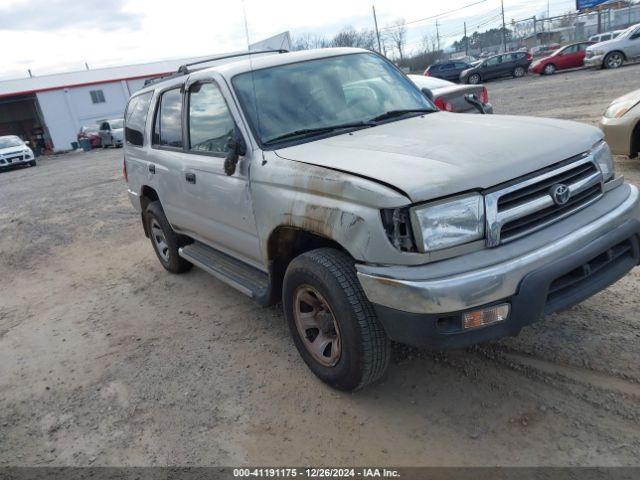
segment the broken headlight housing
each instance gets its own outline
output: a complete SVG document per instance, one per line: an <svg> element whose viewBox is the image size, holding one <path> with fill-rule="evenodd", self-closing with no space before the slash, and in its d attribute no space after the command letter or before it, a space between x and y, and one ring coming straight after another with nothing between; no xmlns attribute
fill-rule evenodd
<svg viewBox="0 0 640 480"><path fill-rule="evenodd" d="M418 250L424 252L431 252L461 245L483 239L485 234L485 217L484 196L475 193L413 207L410 212L413 230Z"/></svg>
<svg viewBox="0 0 640 480"><path fill-rule="evenodd" d="M600 141L591 151L595 162L596 162L602 173L604 182L611 180L615 175L613 157L608 144L604 141Z"/></svg>

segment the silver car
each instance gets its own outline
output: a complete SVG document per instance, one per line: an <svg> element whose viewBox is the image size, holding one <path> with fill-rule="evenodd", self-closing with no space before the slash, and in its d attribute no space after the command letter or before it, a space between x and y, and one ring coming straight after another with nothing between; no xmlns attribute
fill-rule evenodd
<svg viewBox="0 0 640 480"><path fill-rule="evenodd" d="M640 206L638 189L615 174L611 154L599 128L567 121L498 115L461 115L440 111L397 67L381 56L364 50L339 48L289 53L268 52L217 58L213 67L183 66L179 72L134 94L125 113L125 170L129 196L161 264L171 273L184 273L194 264L264 305L281 302L296 348L313 373L333 387L353 391L382 378L391 357L391 340L419 346L460 347L513 335L543 315L575 305L621 278L640 261Z"/></svg>
<svg viewBox="0 0 640 480"><path fill-rule="evenodd" d="M606 41L598 43L587 48L584 65L590 67L597 67L609 69L613 69L621 67L625 61L632 60L640 57L640 24L636 24L623 31L616 38Z"/></svg>

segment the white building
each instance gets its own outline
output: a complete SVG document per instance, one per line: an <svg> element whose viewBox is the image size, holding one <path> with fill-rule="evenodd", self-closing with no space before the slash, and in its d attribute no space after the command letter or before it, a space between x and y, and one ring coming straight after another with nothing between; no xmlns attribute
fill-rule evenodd
<svg viewBox="0 0 640 480"><path fill-rule="evenodd" d="M146 79L153 78L175 72L182 64L199 60L206 57L196 58L157 62L145 64L106 68L12 80L0 81L0 135L15 134L26 140L34 140L39 134L43 136L47 148L56 151L70 150L72 142L77 141L77 134L82 126L94 124L102 120L122 117L129 96L142 87Z"/></svg>
<svg viewBox="0 0 640 480"><path fill-rule="evenodd" d="M77 135L81 127L97 123L102 120L121 118L129 97L144 85L145 80L173 73L183 64L216 57L208 56L98 69L11 80L0 81L0 136L14 134L37 145L41 137L47 150L62 151L71 149L71 143L77 141ZM286 32L249 46L251 50L290 49L290 35ZM214 65L215 61L206 64Z"/></svg>

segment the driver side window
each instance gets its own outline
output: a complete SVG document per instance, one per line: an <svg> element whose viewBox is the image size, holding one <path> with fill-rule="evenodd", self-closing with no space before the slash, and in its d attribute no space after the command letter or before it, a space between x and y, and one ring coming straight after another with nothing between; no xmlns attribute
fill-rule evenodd
<svg viewBox="0 0 640 480"><path fill-rule="evenodd" d="M233 135L235 124L224 98L218 86L214 83L207 82L193 85L189 90L189 118L188 122L189 146L189 151L210 153L222 156L226 155L229 150L228 142Z"/></svg>

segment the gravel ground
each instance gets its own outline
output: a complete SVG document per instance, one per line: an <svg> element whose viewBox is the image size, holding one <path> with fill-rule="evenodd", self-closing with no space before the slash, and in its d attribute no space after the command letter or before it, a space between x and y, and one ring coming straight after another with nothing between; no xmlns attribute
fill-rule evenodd
<svg viewBox="0 0 640 480"><path fill-rule="evenodd" d="M607 290L576 307L525 329L519 337L465 350L441 352L397 347L386 382L353 395L335 392L318 382L298 357L278 307L264 309L198 269L178 277L162 270L126 197L121 174L122 150L99 151L43 159L37 167L0 173L0 387L0 465L212 465L251 464L368 465L638 465L640 456L640 327L637 270ZM497 112L574 119L594 124L611 99L636 88L640 65L614 71L578 71L558 75L493 82L487 85ZM618 169L637 185L640 181L640 161L618 158Z"/></svg>

